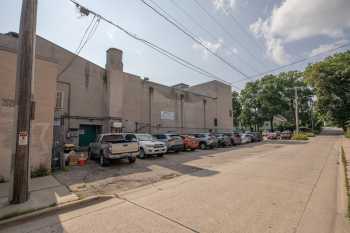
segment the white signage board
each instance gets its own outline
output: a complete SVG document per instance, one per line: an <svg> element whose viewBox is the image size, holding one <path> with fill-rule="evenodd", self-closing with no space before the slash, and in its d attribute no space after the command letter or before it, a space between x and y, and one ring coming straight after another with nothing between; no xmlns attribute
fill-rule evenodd
<svg viewBox="0 0 350 233"><path fill-rule="evenodd" d="M113 122L113 128L122 128L122 122Z"/></svg>
<svg viewBox="0 0 350 233"><path fill-rule="evenodd" d="M21 131L23 132L19 132L18 135L18 145L23 146L28 145L28 133L25 131Z"/></svg>
<svg viewBox="0 0 350 233"><path fill-rule="evenodd" d="M161 120L175 120L175 112L161 111Z"/></svg>

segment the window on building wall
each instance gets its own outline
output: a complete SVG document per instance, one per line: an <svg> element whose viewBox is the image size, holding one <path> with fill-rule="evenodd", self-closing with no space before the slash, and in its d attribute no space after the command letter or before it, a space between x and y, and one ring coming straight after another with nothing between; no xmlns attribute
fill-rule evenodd
<svg viewBox="0 0 350 233"><path fill-rule="evenodd" d="M63 103L64 99L64 92L62 91L57 91L56 96L56 109L63 109L64 107L63 105L64 101Z"/></svg>
<svg viewBox="0 0 350 233"><path fill-rule="evenodd" d="M229 116L232 117L233 115L233 114L232 110L229 110Z"/></svg>

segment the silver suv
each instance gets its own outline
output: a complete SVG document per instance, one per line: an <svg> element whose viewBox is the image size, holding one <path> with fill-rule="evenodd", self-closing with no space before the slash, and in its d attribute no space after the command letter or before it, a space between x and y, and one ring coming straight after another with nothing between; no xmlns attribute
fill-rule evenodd
<svg viewBox="0 0 350 233"><path fill-rule="evenodd" d="M199 140L199 147L202 149L212 149L218 146L218 141L216 137L210 133L198 133L194 134L190 134L195 137Z"/></svg>

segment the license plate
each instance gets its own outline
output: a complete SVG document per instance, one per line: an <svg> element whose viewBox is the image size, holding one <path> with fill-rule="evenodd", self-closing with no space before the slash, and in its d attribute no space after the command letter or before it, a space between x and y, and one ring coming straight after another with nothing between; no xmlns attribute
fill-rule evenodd
<svg viewBox="0 0 350 233"><path fill-rule="evenodd" d="M112 158L118 158L127 157L131 155L130 153L123 153L121 154L115 154L110 156L110 158L114 159Z"/></svg>

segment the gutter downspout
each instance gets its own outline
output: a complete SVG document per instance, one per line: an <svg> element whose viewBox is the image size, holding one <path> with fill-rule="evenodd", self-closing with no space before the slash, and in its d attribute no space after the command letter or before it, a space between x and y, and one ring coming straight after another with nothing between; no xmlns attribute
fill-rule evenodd
<svg viewBox="0 0 350 233"><path fill-rule="evenodd" d="M68 107L67 111L68 119L67 117L68 121L67 123L68 129L69 131L70 127L70 114L71 116L70 112L71 114L70 108L71 110L71 84L67 82L61 81L57 81L55 82L60 83L68 86L68 101L67 106L68 104L67 109Z"/></svg>

